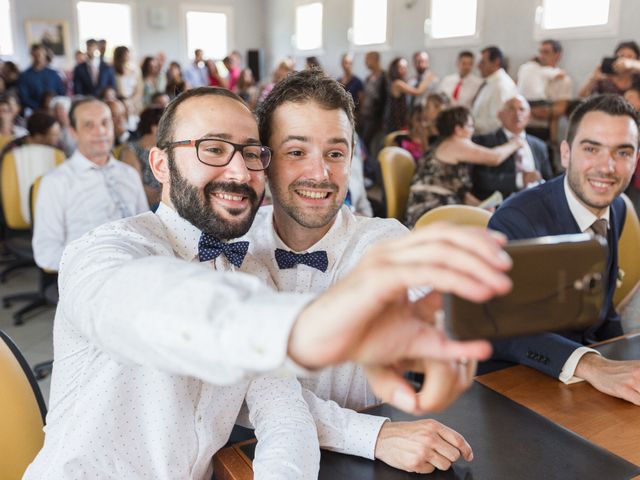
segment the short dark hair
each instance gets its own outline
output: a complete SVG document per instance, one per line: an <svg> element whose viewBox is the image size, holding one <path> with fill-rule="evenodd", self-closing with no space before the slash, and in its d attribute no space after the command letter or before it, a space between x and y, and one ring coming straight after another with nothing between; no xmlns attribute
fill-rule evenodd
<svg viewBox="0 0 640 480"><path fill-rule="evenodd" d="M635 54L636 59L640 59L640 48L638 44L634 41L623 41L618 44L613 52L617 55L618 51L624 48L631 49Z"/></svg>
<svg viewBox="0 0 640 480"><path fill-rule="evenodd" d="M504 57L503 53L499 47L493 45L484 48L481 52L483 53L487 52L487 57L489 61L494 62L498 60L501 67L504 67Z"/></svg>
<svg viewBox="0 0 640 480"><path fill-rule="evenodd" d="M57 123L56 119L51 115L45 112L40 111L36 111L31 115L27 121L27 129L29 132L30 136L37 135L45 135L54 124Z"/></svg>
<svg viewBox="0 0 640 480"><path fill-rule="evenodd" d="M541 42L542 45L549 45L555 53L562 53L563 49L562 46L559 41L558 41L554 39L546 39Z"/></svg>
<svg viewBox="0 0 640 480"><path fill-rule="evenodd" d="M70 126L75 129L76 127L76 115L75 113L78 107L88 103L95 102L104 103L103 101L91 96L84 96L86 97L81 97L73 101L71 107L69 111L69 118Z"/></svg>
<svg viewBox="0 0 640 480"><path fill-rule="evenodd" d="M623 97L617 94L602 94L592 96L583 101L574 109L569 118L569 122L566 139L570 147L575 138L577 131L582 120L585 115L590 112L602 112L612 116L627 116L633 120L636 126L640 128L638 113Z"/></svg>
<svg viewBox="0 0 640 480"><path fill-rule="evenodd" d="M30 52L32 54L36 51L40 49L44 49L46 52L46 49L44 45L40 43L35 43L31 45Z"/></svg>
<svg viewBox="0 0 640 480"><path fill-rule="evenodd" d="M96 45L98 44L97 40L91 38L87 40L86 41L85 45L88 47L90 45Z"/></svg>
<svg viewBox="0 0 640 480"><path fill-rule="evenodd" d="M292 73L275 85L271 92L262 103L258 105L256 112L261 141L269 146L272 129L272 120L275 110L281 105L287 102L298 103L313 101L317 103L327 110L343 110L346 114L350 124L353 130L355 124L354 115L354 103L350 94L334 79L317 69L312 69Z"/></svg>
<svg viewBox="0 0 640 480"><path fill-rule="evenodd" d="M144 109L140 115L140 119L137 128L137 132L140 136L145 135L151 133L153 126L159 125L160 120L164 111L164 108L155 106L151 106Z"/></svg>
<svg viewBox="0 0 640 480"><path fill-rule="evenodd" d="M169 103L159 121L156 145L162 149L166 149L173 140L176 113L179 105L192 98L212 95L213 96L224 96L236 100L246 107L245 103L239 96L227 89L216 87L200 87L188 90L178 95Z"/></svg>
<svg viewBox="0 0 640 480"><path fill-rule="evenodd" d="M435 122L438 133L441 139L447 138L453 135L457 126L464 127L471 115L468 108L461 106L455 106L457 107L448 108L440 112L437 117Z"/></svg>
<svg viewBox="0 0 640 480"><path fill-rule="evenodd" d="M425 105L431 102L435 103L439 106L444 106L446 107L450 105L451 101L449 97L445 93L441 92L435 92L429 94L426 99Z"/></svg>
<svg viewBox="0 0 640 480"><path fill-rule="evenodd" d="M460 52L459 51L457 58L460 59L464 57L468 57L473 59L475 57L473 53L469 50L464 50Z"/></svg>

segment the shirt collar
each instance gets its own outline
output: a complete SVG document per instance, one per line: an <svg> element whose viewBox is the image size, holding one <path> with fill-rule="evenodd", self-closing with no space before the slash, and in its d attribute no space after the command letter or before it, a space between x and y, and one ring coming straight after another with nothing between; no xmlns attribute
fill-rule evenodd
<svg viewBox="0 0 640 480"><path fill-rule="evenodd" d="M162 202L160 202L159 206L155 213L160 218L166 229L168 234L168 239L172 246L173 250L179 254L182 258L190 262L194 260L198 254L198 245L201 234L201 231L179 215L173 208Z"/></svg>
<svg viewBox="0 0 640 480"><path fill-rule="evenodd" d="M609 229L610 207L607 207L604 213L601 217L598 217L586 208L576 197L569 185L567 176L565 173L564 184L564 191L569 208L581 232L589 230L593 223L600 218L605 219L608 227Z"/></svg>
<svg viewBox="0 0 640 480"><path fill-rule="evenodd" d="M347 233L350 223L354 220L353 215L347 206L343 205L338 212L333 224L327 233L317 242L304 251L295 251L285 244L276 231L273 221L273 215L271 215L271 229L275 242L276 248L280 248L297 253L302 253L320 251L327 251L328 265L327 271L331 271L336 261L341 257L347 242L339 239Z"/></svg>
<svg viewBox="0 0 640 480"><path fill-rule="evenodd" d="M502 129L508 140L510 140L515 137L515 134L503 127ZM526 131L524 130L517 136L520 138L524 141L526 141Z"/></svg>
<svg viewBox="0 0 640 480"><path fill-rule="evenodd" d="M91 161L76 149L72 155L68 160L74 168L81 171L96 170L106 169L114 167L116 161L114 157L110 154L109 158L106 164L102 167L98 165Z"/></svg>

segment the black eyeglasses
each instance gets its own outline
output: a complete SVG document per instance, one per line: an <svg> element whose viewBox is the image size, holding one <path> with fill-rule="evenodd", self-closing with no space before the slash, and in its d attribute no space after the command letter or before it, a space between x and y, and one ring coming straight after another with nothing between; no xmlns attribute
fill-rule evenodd
<svg viewBox="0 0 640 480"><path fill-rule="evenodd" d="M166 149L178 146L191 146L195 147L198 160L202 163L210 166L219 167L228 165L237 151L240 151L248 170L253 171L260 171L267 168L271 159L271 151L267 146L252 144L237 144L221 139L206 138L195 140L185 140L172 142L158 147Z"/></svg>

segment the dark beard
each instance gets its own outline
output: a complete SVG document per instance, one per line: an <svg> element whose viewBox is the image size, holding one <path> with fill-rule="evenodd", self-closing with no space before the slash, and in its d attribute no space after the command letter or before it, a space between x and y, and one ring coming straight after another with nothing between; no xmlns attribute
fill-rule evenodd
<svg viewBox="0 0 640 480"><path fill-rule="evenodd" d="M221 240L227 240L240 237L247 233L253 221L261 200L253 189L247 185L230 182L210 182L203 189L203 194L194 186L187 181L180 173L175 163L172 152L169 155L170 187L170 198L178 214L197 228L202 232L212 235ZM248 198L251 205L251 209L248 214L243 211L226 210L233 216L238 217L236 221L230 221L222 218L211 206L209 199L212 194L221 192L241 195ZM245 218L240 217L244 214Z"/></svg>

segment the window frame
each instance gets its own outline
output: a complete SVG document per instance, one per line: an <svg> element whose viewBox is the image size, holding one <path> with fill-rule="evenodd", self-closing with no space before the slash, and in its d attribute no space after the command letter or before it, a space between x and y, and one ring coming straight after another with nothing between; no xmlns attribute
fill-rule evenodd
<svg viewBox="0 0 640 480"><path fill-rule="evenodd" d="M290 43L292 48L296 55L303 56L320 56L325 54L325 39L326 37L325 32L326 5L324 0L296 0L293 5L293 32L291 35ZM322 7L321 34L321 45L319 48L309 49L299 49L297 45L297 38L296 40L297 33L296 29L297 25L297 8L314 3L320 3Z"/></svg>
<svg viewBox="0 0 640 480"><path fill-rule="evenodd" d="M534 26L533 38L537 41L541 41L548 38L552 38L560 40L573 39L583 39L609 37L614 37L619 35L621 5L619 0L609 0L609 20L607 24L603 25L557 28L559 29L546 29L542 28L542 20L544 5L544 0L536 0L536 6L533 20Z"/></svg>
<svg viewBox="0 0 640 480"><path fill-rule="evenodd" d="M136 27L137 23L137 4L135 0L74 0L73 19L75 27L75 31L74 35L77 49L84 51L85 45L80 38L80 32L78 8L77 7L79 2L90 3L107 3L125 5L129 6L130 10L131 28L131 43L128 47L130 50L132 57L135 57L135 53L139 44L138 39L138 31ZM71 49L70 54L73 59L75 50ZM113 49L118 45L112 45Z"/></svg>
<svg viewBox="0 0 640 480"><path fill-rule="evenodd" d="M384 43L357 44L353 41L354 33L353 35L355 15L355 0L352 0L351 5L351 19L350 26L347 32L347 37L349 46L351 52L384 51L388 51L391 50L391 42L392 30L391 26L392 22L392 10L390 7L390 2L395 0L387 0L386 11L386 39Z"/></svg>
<svg viewBox="0 0 640 480"><path fill-rule="evenodd" d="M425 47L453 47L464 46L468 47L479 46L482 41L482 28L484 17L485 0L476 0L476 25L475 34L455 37L439 38L434 38L431 36L432 8L434 0L428 0L426 7L426 12L423 26L425 42Z"/></svg>
<svg viewBox="0 0 640 480"><path fill-rule="evenodd" d="M195 3L180 4L181 19L180 22L180 35L181 49L188 64L193 61L192 55L194 53L189 50L187 31L187 19L186 14L190 11L194 11L208 13L217 13L226 15L227 19L227 51L225 55L236 49L234 22L234 10L232 5L222 5ZM221 58L214 60L223 60Z"/></svg>

